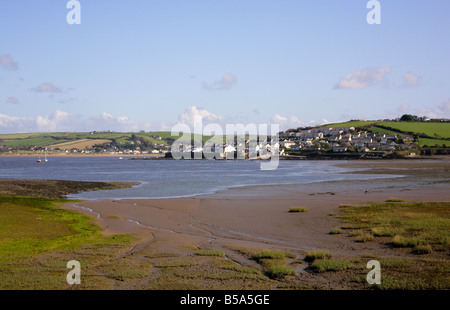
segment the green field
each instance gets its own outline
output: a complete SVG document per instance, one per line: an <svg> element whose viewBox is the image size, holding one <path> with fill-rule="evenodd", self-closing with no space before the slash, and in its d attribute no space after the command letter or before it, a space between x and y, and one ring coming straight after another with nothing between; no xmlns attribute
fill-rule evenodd
<svg viewBox="0 0 450 310"><path fill-rule="evenodd" d="M385 126L397 129L403 132L423 133L433 138L436 134L444 138L450 138L450 123L444 123L422 122L380 122L376 124L378 125Z"/></svg>
<svg viewBox="0 0 450 310"><path fill-rule="evenodd" d="M171 132L151 132L143 133L121 132L109 132L92 134L88 133L80 133L68 132L66 133L40 133L18 134L10 134L0 135L0 141L3 146L7 147L18 148L43 147L51 147L51 146L63 143L87 139L102 142L106 140L114 140L118 143L128 143L133 141L132 137L133 135L138 138L142 138L149 143L154 143L166 145L170 143L168 140L169 138L176 139L178 136L171 137ZM154 137L161 137L161 139L157 139Z"/></svg>
<svg viewBox="0 0 450 310"><path fill-rule="evenodd" d="M425 135L428 137L420 137L418 143L421 147L425 145L432 146L438 145L440 146L450 144L450 123L420 122L407 122L385 121L349 121L351 122L346 122L324 125L319 128L340 128L345 127L366 128L372 132L392 135L396 133L399 137L415 135ZM379 127L381 126L390 128L390 129Z"/></svg>
<svg viewBox="0 0 450 310"><path fill-rule="evenodd" d="M101 141L110 140L115 142L124 144L132 142L134 137L152 144L163 145L169 145L181 136L172 136L170 132L166 131L164 132L140 132L136 133L128 132L108 132L92 134L88 133L67 132L59 133L31 133L9 134L0 135L0 145L17 149L25 149L33 147L48 147L62 143L88 139ZM444 145L450 145L450 123L418 122L373 121L350 121L341 123L329 124L317 127L320 128L333 128L352 127L366 129L376 133L393 134L400 136L416 135L420 136L419 142L419 146L429 145L427 146ZM211 138L211 136L203 136L201 141L205 142ZM187 140L192 140L195 135L188 135ZM155 138L160 137L160 139Z"/></svg>
<svg viewBox="0 0 450 310"><path fill-rule="evenodd" d="M0 145L7 147L11 147L15 149L38 148L43 148L47 147L51 148L58 147L58 145L66 143L68 145L73 141L76 145L79 142L88 145L94 145L96 140L101 144L108 140L124 144L133 142L133 136L137 138L152 144L167 146L170 146L174 140L181 138L189 143L195 138L199 138L199 135L195 134L176 135L172 136L171 132L139 132L135 133L131 132L109 132L92 134L88 133L79 133L69 132L67 133L41 133L19 134L10 134L0 135ZM212 136L205 136L200 137L204 143L212 138ZM226 141L226 137L224 136L222 141ZM91 143L85 141L91 139ZM79 147L78 149L84 149L84 147Z"/></svg>
<svg viewBox="0 0 450 310"><path fill-rule="evenodd" d="M347 121L349 122L336 123L332 123L320 126L318 127L321 128L336 128L355 127L359 127L377 123L377 121Z"/></svg>

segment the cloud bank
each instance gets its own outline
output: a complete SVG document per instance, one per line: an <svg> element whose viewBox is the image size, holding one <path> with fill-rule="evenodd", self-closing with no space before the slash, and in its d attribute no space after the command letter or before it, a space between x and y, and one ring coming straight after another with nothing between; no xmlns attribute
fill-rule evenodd
<svg viewBox="0 0 450 310"><path fill-rule="evenodd" d="M31 89L34 91L40 93L60 93L64 91L59 87L58 87L51 83L45 82Z"/></svg>
<svg viewBox="0 0 450 310"><path fill-rule="evenodd" d="M385 78L387 74L391 72L390 66L384 65L378 68L368 68L354 72L348 74L335 85L334 89L363 89L374 85L378 83L385 82Z"/></svg>
<svg viewBox="0 0 450 310"><path fill-rule="evenodd" d="M45 132L55 132L78 131L82 132L98 130L129 131L150 130L150 124L146 122L132 120L125 116L114 116L108 113L104 112L100 115L93 116L88 118L84 118L79 115L59 110L47 115L32 117L18 117L0 114L0 132L5 133Z"/></svg>
<svg viewBox="0 0 450 310"><path fill-rule="evenodd" d="M0 58L0 68L1 68L12 71L16 71L19 69L17 61L16 63L9 54L5 54L7 55L1 55Z"/></svg>
<svg viewBox="0 0 450 310"><path fill-rule="evenodd" d="M229 73L225 74L218 80L213 83L207 84L209 83L203 82L202 88L210 91L225 90L229 90L234 86L237 81L237 79L233 74Z"/></svg>
<svg viewBox="0 0 450 310"><path fill-rule="evenodd" d="M7 103L14 104L18 104L19 102L19 101L16 97L12 96L10 97L8 97L6 101Z"/></svg>
<svg viewBox="0 0 450 310"><path fill-rule="evenodd" d="M403 86L404 87L415 87L419 86L420 78L421 77L410 72L408 72L404 75Z"/></svg>

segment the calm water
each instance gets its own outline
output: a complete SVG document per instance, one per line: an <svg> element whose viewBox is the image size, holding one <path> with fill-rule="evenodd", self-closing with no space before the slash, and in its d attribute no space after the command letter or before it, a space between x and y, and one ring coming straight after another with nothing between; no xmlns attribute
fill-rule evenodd
<svg viewBox="0 0 450 310"><path fill-rule="evenodd" d="M364 179L385 177L381 175L363 175L341 174L351 170L332 166L337 162L331 161L280 161L279 168L272 171L260 170L260 163L256 161L218 161L196 160L132 160L125 158L121 160L115 157L92 158L88 157L68 158L49 158L48 162L37 163L35 158L19 157L15 158L0 158L0 178L46 179L84 181L137 181L142 183L130 189L89 192L71 196L75 198L88 199L160 198L189 196L212 193L225 188L253 185L299 184L324 181Z"/></svg>

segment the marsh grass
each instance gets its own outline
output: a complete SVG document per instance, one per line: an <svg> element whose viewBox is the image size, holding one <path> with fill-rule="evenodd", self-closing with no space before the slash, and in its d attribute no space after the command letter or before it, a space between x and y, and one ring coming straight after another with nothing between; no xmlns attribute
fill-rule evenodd
<svg viewBox="0 0 450 310"><path fill-rule="evenodd" d="M225 257L225 253L223 251L215 250L210 250L206 249L204 250L198 250L194 252L194 255L201 256L212 256Z"/></svg>
<svg viewBox="0 0 450 310"><path fill-rule="evenodd" d="M375 289L390 290L444 290L450 289L450 280L448 277L448 273L450 269L450 261L445 259L419 259L397 258L382 258L378 260L383 268L381 285L374 287Z"/></svg>
<svg viewBox="0 0 450 310"><path fill-rule="evenodd" d="M432 252L432 248L431 245L427 244L417 244L419 245L415 245L413 249L413 253L418 254L428 254Z"/></svg>
<svg viewBox="0 0 450 310"><path fill-rule="evenodd" d="M365 233L358 235L356 239L354 240L357 242L363 243L373 241L375 239L373 235L369 233Z"/></svg>
<svg viewBox="0 0 450 310"><path fill-rule="evenodd" d="M331 230L330 230L329 234L333 235L338 234L343 234L344 231L342 229L336 228Z"/></svg>
<svg viewBox="0 0 450 310"><path fill-rule="evenodd" d="M401 234L405 231L404 230L400 228L380 227L375 227L371 228L371 230L372 234L376 237L392 237L396 235Z"/></svg>
<svg viewBox="0 0 450 310"><path fill-rule="evenodd" d="M0 253L0 257L12 255L17 258L33 255L52 250L67 249L76 247L83 243L95 241L97 239L101 239L100 229L94 224L90 218L79 213L72 211L60 209L57 205L68 201L61 199L54 199L22 197L0 196Z"/></svg>
<svg viewBox="0 0 450 310"><path fill-rule="evenodd" d="M269 278L274 279L278 279L283 278L287 276L295 276L296 274L295 270L290 267L282 265L275 265L271 267L266 272Z"/></svg>
<svg viewBox="0 0 450 310"><path fill-rule="evenodd" d="M166 261L159 263L155 264L155 267L162 268L171 268L176 267L174 268L183 267L188 267L195 266L199 264L199 262L192 260L188 260L182 259L180 260L172 260Z"/></svg>
<svg viewBox="0 0 450 310"><path fill-rule="evenodd" d="M286 257L286 253L285 252L277 251L263 251L253 254L253 258L258 261L264 259L283 259Z"/></svg>
<svg viewBox="0 0 450 310"><path fill-rule="evenodd" d="M291 213L302 213L307 212L307 208L305 207L291 207L289 211Z"/></svg>
<svg viewBox="0 0 450 310"><path fill-rule="evenodd" d="M64 199L55 199L31 197L0 196L0 272L1 276L0 289L55 289L62 288L66 285L65 276L67 272L66 264L70 260L77 258L81 260L87 284L94 277L90 275L90 269L87 264L97 266L109 260L122 250L130 245L134 239L128 235L117 235L106 237L100 233L100 228L94 224L91 218L76 212L59 208L60 204L68 201Z"/></svg>
<svg viewBox="0 0 450 310"><path fill-rule="evenodd" d="M345 227L350 230L349 236L357 237L354 241L371 241L371 239L377 241L390 244L394 247L401 248L413 248L420 245L423 246L427 245L426 250L417 250L413 252L417 254L437 250L445 253L449 253L450 247L450 203L446 202L420 203L409 203L398 202L394 203L369 204L362 206L347 206L342 209L344 214L341 218L344 224L342 228Z"/></svg>
<svg viewBox="0 0 450 310"><path fill-rule="evenodd" d="M392 197L388 199L384 202L390 203L388 202L404 202L404 200L398 198Z"/></svg>
<svg viewBox="0 0 450 310"><path fill-rule="evenodd" d="M139 183L123 182L88 182L76 181L54 180L38 180L16 179L0 179L0 195L19 197L19 196L26 197L53 198L63 198L70 194L89 191L102 190L129 188Z"/></svg>
<svg viewBox="0 0 450 310"><path fill-rule="evenodd" d="M310 251L308 252L307 252L305 257L305 261L311 262L316 260L330 258L332 257L332 254L330 252L322 251Z"/></svg>
<svg viewBox="0 0 450 310"><path fill-rule="evenodd" d="M286 259L295 259L295 256L291 254L286 252L269 250L264 251L260 251L252 254L252 259L256 260L260 264L262 268L264 273L271 279L280 279L290 275L294 275L296 274L295 270L288 266L286 266Z"/></svg>
<svg viewBox="0 0 450 310"><path fill-rule="evenodd" d="M269 278L265 275L261 269L239 265L222 256L212 255L193 255L183 258L169 261L165 260L161 261L157 257L157 262L153 264L159 274L157 278L148 283L148 289L155 289L227 289L231 288L244 289L254 288L263 289L269 289L273 284Z"/></svg>
<svg viewBox="0 0 450 310"><path fill-rule="evenodd" d="M319 273L333 271L339 271L347 269L351 267L353 263L351 261L347 260L337 260L327 259L323 259L321 260L315 260L311 265L311 267L314 271Z"/></svg>
<svg viewBox="0 0 450 310"><path fill-rule="evenodd" d="M102 265L100 269L105 276L121 281L133 280L145 277L151 273L151 268L150 264L127 258L123 258L118 260L114 260Z"/></svg>

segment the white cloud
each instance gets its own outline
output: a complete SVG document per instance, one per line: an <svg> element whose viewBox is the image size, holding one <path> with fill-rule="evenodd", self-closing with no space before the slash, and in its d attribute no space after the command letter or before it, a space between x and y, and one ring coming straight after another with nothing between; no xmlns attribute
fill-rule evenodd
<svg viewBox="0 0 450 310"><path fill-rule="evenodd" d="M19 101L16 97L12 96L10 97L8 97L6 101L7 103L14 104L18 104L19 102Z"/></svg>
<svg viewBox="0 0 450 310"><path fill-rule="evenodd" d="M295 116L285 117L278 114L275 114L271 119L271 123L273 124L277 124L280 126L280 130L294 129L295 128L315 125L317 123L313 120L308 121L310 122L306 122L302 121Z"/></svg>
<svg viewBox="0 0 450 310"><path fill-rule="evenodd" d="M409 111L410 109L409 105L405 103L405 104L402 105L397 108L397 111L401 113L405 113Z"/></svg>
<svg viewBox="0 0 450 310"><path fill-rule="evenodd" d="M343 79L336 84L335 89L362 89L367 87L372 86L379 82L382 82L386 83L385 78L388 73L390 73L390 68L388 65L384 65L378 68L367 68L362 70L347 74Z"/></svg>
<svg viewBox="0 0 450 310"><path fill-rule="evenodd" d="M178 124L185 124L193 128L197 126L199 129L200 121L201 116L201 121L203 125L210 123L215 123L223 121L225 119L221 116L219 116L208 111L194 106L189 106L178 118Z"/></svg>
<svg viewBox="0 0 450 310"><path fill-rule="evenodd" d="M7 55L1 55L0 58L0 67L5 69L13 71L17 71L18 69L18 63L13 60L9 54L5 54Z"/></svg>
<svg viewBox="0 0 450 310"><path fill-rule="evenodd" d="M33 117L17 117L0 114L0 129L2 133L40 132L54 132L77 131L109 130L116 131L129 131L150 130L150 123L132 120L125 116L116 117L110 114L105 112L100 115L90 117L86 119L78 115L59 110L48 115Z"/></svg>
<svg viewBox="0 0 450 310"><path fill-rule="evenodd" d="M407 72L404 76L403 87L414 87L419 86L420 76L414 74L410 72Z"/></svg>
<svg viewBox="0 0 450 310"><path fill-rule="evenodd" d="M46 132L55 131L63 131L70 130L71 124L74 120L75 116L63 111L57 110L50 115L44 116L38 116L35 121L36 125L36 130Z"/></svg>
<svg viewBox="0 0 450 310"><path fill-rule="evenodd" d="M9 116L4 114L0 114L0 129L2 133L12 133L25 132L29 131L29 126L34 123L34 119L30 118L20 117Z"/></svg>
<svg viewBox="0 0 450 310"><path fill-rule="evenodd" d="M41 93L60 93L64 91L59 87L58 87L53 84L45 82L45 83L40 84L40 85L33 88L32 89L33 91Z"/></svg>
<svg viewBox="0 0 450 310"><path fill-rule="evenodd" d="M90 117L86 123L85 127L89 130L101 130L124 131L129 131L150 130L150 123L132 120L125 116L120 116L116 117L104 111L101 115Z"/></svg>
<svg viewBox="0 0 450 310"><path fill-rule="evenodd" d="M443 102L439 105L434 107L428 108L423 108L418 110L417 113L420 116L427 116L431 118L450 118L450 97L447 101Z"/></svg>
<svg viewBox="0 0 450 310"><path fill-rule="evenodd" d="M205 82L203 82L202 88L208 90L230 90L234 85L237 81L237 79L233 74L229 73L228 73L226 74L225 74L218 80L213 83L209 84Z"/></svg>

